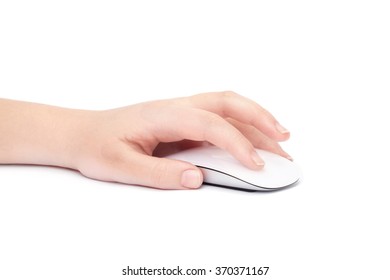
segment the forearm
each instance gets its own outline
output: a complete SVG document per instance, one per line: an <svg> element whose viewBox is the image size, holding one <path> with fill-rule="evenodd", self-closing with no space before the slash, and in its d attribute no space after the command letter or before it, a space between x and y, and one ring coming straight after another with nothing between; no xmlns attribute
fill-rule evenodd
<svg viewBox="0 0 390 280"><path fill-rule="evenodd" d="M0 99L0 164L32 164L53 165L74 168L79 141L81 128L86 111L67 109L53 106L2 99Z"/></svg>

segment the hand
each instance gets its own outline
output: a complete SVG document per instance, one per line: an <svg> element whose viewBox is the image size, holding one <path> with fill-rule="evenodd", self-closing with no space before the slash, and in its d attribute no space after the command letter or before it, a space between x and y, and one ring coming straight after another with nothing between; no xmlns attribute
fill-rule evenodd
<svg viewBox="0 0 390 280"><path fill-rule="evenodd" d="M209 142L229 152L244 165L252 169L259 169L263 167L264 163L254 151L254 147L265 149L290 159L288 154L282 150L277 141L283 141L289 139L289 132L278 123L272 115L256 103L233 92L220 92L218 93L207 93L181 98L148 102L121 108L104 111L87 111L79 133L79 140L71 168L77 169L87 177L105 181L111 181L148 186L165 189L186 189L198 188L202 183L203 179L201 171L190 163L155 157L176 149L180 149Z"/></svg>
<svg viewBox="0 0 390 280"><path fill-rule="evenodd" d="M103 111L93 111L69 109L39 104L0 99L0 164L35 164L61 166L78 170L86 176L94 179L141 185L166 189L188 189L197 188L201 185L203 178L201 171L190 163L157 157L178 149L210 143L225 149L244 165L252 169L261 169L264 163L255 152L254 147L265 149L290 159L277 142L289 139L289 132L279 124L271 114L254 102L232 92L221 92L200 94L188 97L148 102L121 108Z"/></svg>

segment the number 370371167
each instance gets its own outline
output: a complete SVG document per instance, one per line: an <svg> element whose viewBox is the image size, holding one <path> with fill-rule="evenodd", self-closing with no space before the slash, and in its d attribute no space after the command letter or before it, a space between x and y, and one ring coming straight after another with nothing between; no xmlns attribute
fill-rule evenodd
<svg viewBox="0 0 390 280"><path fill-rule="evenodd" d="M268 271L269 271L269 267L265 266L261 267L238 267L231 266L233 267L216 267L215 270L215 274L218 275L252 275L256 276L267 275Z"/></svg>

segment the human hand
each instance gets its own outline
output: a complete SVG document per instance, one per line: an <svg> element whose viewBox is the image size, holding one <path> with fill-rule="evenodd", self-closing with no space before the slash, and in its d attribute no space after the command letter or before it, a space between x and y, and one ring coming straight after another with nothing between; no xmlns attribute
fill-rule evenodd
<svg viewBox="0 0 390 280"><path fill-rule="evenodd" d="M278 142L289 139L289 132L279 124L271 114L254 102L233 92L206 93L180 98L147 102L116 109L101 111L85 111L84 116L78 126L78 139L73 146L73 156L69 167L77 169L85 176L99 180L141 185L165 189L192 189L201 186L203 179L201 171L190 163L155 157L176 149L180 149L195 145L201 145L208 142L228 151L238 160L247 167L253 169L261 169L264 163L255 151L254 147L268 150L290 159L289 155L283 151Z"/></svg>

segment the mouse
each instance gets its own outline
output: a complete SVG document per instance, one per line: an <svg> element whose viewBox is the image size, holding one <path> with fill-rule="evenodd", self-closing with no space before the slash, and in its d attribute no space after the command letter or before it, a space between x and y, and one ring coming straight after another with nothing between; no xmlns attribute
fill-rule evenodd
<svg viewBox="0 0 390 280"><path fill-rule="evenodd" d="M230 154L226 151L219 148L216 146L211 145L192 148L171 154L164 157L188 162L200 168L203 174L205 184L251 191L273 191L286 188L295 184L299 181L301 174L297 164L292 161L274 153L260 149L255 149L259 156L264 160L265 164L261 170L251 170L243 165Z"/></svg>

